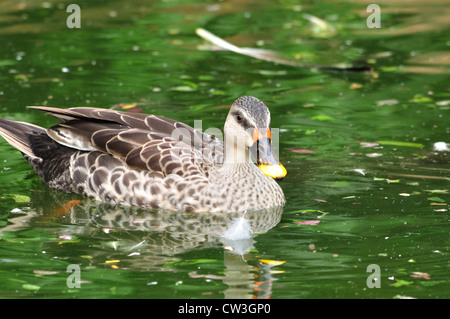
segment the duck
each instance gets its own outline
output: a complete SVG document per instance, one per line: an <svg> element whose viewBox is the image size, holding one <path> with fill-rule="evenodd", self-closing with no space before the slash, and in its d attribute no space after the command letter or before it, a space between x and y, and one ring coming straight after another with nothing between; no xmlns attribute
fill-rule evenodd
<svg viewBox="0 0 450 319"><path fill-rule="evenodd" d="M60 108L43 106L29 106L29 108L45 112L58 119L59 123L46 129L30 123L0 119L0 135L12 146L19 150L37 174L49 187L66 192L79 194L101 202L118 205L186 212L211 212L230 213L263 210L283 206L286 201L283 191L278 182L288 173L271 149L271 119L268 107L260 100L251 96L242 96L233 102L225 121L223 139L195 129L184 123L161 116L103 108L87 107Z"/></svg>

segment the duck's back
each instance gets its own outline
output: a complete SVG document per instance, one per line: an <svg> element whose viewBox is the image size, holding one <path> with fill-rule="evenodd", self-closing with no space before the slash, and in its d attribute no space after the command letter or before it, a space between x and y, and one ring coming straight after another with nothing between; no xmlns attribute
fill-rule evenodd
<svg viewBox="0 0 450 319"><path fill-rule="evenodd" d="M101 201L117 204L185 211L198 211L203 210L199 193L208 183L209 171L220 165L223 148L221 142L182 123L161 117L136 113L129 113L103 109L87 108L62 109L42 107L34 107L54 115L63 122L46 130L32 124L2 120L0 124L2 134L10 144L19 149L44 181L51 187L69 192L75 192Z"/></svg>

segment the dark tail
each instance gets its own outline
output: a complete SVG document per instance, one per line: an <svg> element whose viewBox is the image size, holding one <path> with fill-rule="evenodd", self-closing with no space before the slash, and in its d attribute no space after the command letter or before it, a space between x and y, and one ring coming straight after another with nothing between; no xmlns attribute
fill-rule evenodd
<svg viewBox="0 0 450 319"><path fill-rule="evenodd" d="M0 118L0 135L11 145L17 149L24 154L32 158L38 158L39 156L34 153L32 147L30 143L30 137L35 136L45 135L46 137L46 132L44 128L27 123L21 122L16 122L7 120Z"/></svg>
<svg viewBox="0 0 450 319"><path fill-rule="evenodd" d="M19 150L37 173L47 184L54 184L54 182L62 178L66 180L70 178L67 168L69 158L76 150L64 146L57 143L48 136L44 128L28 123L11 121L0 118L0 135L12 146ZM50 185L54 187L55 185Z"/></svg>

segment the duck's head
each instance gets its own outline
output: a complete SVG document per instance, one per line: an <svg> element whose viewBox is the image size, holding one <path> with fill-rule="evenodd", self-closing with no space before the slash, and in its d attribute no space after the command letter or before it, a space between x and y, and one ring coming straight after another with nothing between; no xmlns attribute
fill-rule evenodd
<svg viewBox="0 0 450 319"><path fill-rule="evenodd" d="M243 96L236 100L232 105L226 120L224 129L227 146L228 151L234 150L237 155L236 158L245 160L246 156L240 156L248 153L249 149L253 154L259 167L264 174L273 178L280 179L284 178L287 174L286 170L273 153L271 145L270 113L267 107L263 102L256 98L251 96Z"/></svg>

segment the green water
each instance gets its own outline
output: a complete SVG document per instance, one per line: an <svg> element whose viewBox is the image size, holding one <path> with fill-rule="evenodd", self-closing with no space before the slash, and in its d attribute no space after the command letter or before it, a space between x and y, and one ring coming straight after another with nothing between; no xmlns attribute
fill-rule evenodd
<svg viewBox="0 0 450 319"><path fill-rule="evenodd" d="M434 142L450 142L449 13L448 1L404 3L400 1L381 2L381 29L367 28L366 1L160 1L124 1L77 1L81 8L81 29L66 28L68 2L3 1L0 17L0 117L48 126L56 121L25 106L29 105L110 107L136 103L134 110L171 117L191 125L201 119L203 128L222 127L230 104L240 95L253 95L266 102L272 113L272 128L280 128L279 156L289 175L280 183L288 202L282 211L261 217L261 227L252 239L229 243L220 236L223 224L219 217L123 210L93 203L77 196L53 191L41 182L20 154L2 140L0 144L0 298L252 298L449 298L449 192L450 170L448 155L435 159L431 153ZM200 26L237 45L277 51L284 59L319 65L371 65L373 73L331 72L272 63L229 52L206 49L207 43L194 33ZM68 285L68 265L80 266L80 288ZM368 265L378 265L380 289L368 287ZM305 19L304 12L325 20L329 27L319 27ZM63 209L65 203L80 199L77 209Z"/></svg>

